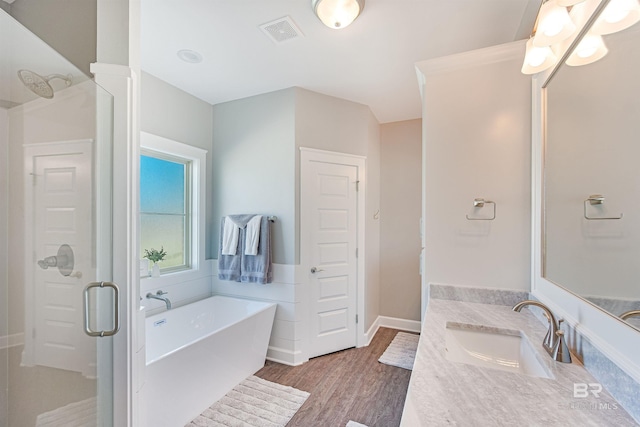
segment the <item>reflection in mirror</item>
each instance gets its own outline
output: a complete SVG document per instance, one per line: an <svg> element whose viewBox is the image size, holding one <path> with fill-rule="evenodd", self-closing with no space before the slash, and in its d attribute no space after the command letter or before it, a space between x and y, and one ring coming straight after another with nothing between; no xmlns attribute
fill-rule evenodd
<svg viewBox="0 0 640 427"><path fill-rule="evenodd" d="M635 310L640 310L640 175L638 164L640 157L640 44L640 24L629 29L603 37L610 51L603 59L585 66L573 67L563 64L547 88L545 163L544 230L544 277L616 316ZM640 316L623 316L630 325L640 329Z"/></svg>

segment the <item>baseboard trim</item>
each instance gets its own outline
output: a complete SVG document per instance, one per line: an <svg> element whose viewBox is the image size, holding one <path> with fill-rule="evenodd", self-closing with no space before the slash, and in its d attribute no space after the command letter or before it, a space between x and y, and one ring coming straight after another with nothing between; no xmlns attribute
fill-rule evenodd
<svg viewBox="0 0 640 427"><path fill-rule="evenodd" d="M0 350L18 346L24 344L24 333L18 333L16 334L8 335L4 336L0 336Z"/></svg>
<svg viewBox="0 0 640 427"><path fill-rule="evenodd" d="M266 360L267 360L286 365L293 366L298 366L308 361L308 359L303 359L301 351L293 351L271 346L269 346L267 352Z"/></svg>
<svg viewBox="0 0 640 427"><path fill-rule="evenodd" d="M366 346L368 346L381 326L384 327L406 331L411 332L420 333L421 329L421 322L419 321L398 318L385 316L378 316L366 333L365 338Z"/></svg>

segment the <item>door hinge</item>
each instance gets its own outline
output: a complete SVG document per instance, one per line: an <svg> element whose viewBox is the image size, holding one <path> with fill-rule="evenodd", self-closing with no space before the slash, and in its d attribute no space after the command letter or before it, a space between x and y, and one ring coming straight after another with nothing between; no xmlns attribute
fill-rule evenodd
<svg viewBox="0 0 640 427"><path fill-rule="evenodd" d="M360 181L358 180L355 182L356 186L356 191L359 191L359 183Z"/></svg>
<svg viewBox="0 0 640 427"><path fill-rule="evenodd" d="M358 322L358 314L355 315L355 321L357 325Z"/></svg>

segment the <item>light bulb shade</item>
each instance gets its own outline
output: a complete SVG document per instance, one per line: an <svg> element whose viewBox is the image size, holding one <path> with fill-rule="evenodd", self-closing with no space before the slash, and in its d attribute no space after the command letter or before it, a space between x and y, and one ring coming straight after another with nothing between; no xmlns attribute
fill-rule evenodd
<svg viewBox="0 0 640 427"><path fill-rule="evenodd" d="M317 17L328 27L334 29L341 29L346 27L352 23L359 15L363 11L365 0L312 0L312 7Z"/></svg>
<svg viewBox="0 0 640 427"><path fill-rule="evenodd" d="M596 34L587 33L566 61L566 64L572 66L577 66L586 65L597 61L605 56L609 52L601 36Z"/></svg>
<svg viewBox="0 0 640 427"><path fill-rule="evenodd" d="M538 21L536 33L533 40L533 45L537 47L549 46L555 43L561 42L573 34L576 29L575 25L571 19L566 8L557 5L557 0L549 0L541 6L538 17Z"/></svg>
<svg viewBox="0 0 640 427"><path fill-rule="evenodd" d="M526 44L526 51L524 61L521 70L522 74L536 74L549 68L555 64L558 58L549 46L541 47L537 47L533 45L533 38L530 38Z"/></svg>
<svg viewBox="0 0 640 427"><path fill-rule="evenodd" d="M567 7L573 6L580 3L584 2L586 0L558 0L557 2L558 6Z"/></svg>
<svg viewBox="0 0 640 427"><path fill-rule="evenodd" d="M611 34L628 28L640 21L640 4L638 0L611 0L595 22L590 31L595 34Z"/></svg>

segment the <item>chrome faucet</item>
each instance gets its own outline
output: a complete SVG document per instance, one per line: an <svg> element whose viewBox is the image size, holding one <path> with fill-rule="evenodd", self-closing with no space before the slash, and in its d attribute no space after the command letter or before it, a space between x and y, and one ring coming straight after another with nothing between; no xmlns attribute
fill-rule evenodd
<svg viewBox="0 0 640 427"><path fill-rule="evenodd" d="M163 301L166 305L166 309L169 310L173 307L171 307L171 302L168 297L164 297L162 296L167 294L167 292L163 292L162 290L158 290L155 295L150 292L146 294L146 298L149 299L155 299Z"/></svg>
<svg viewBox="0 0 640 427"><path fill-rule="evenodd" d="M543 341L543 347L554 360L565 363L571 363L571 355L564 339L564 331L560 330L560 325L563 321L563 319L559 319L557 323L555 317L549 308L545 305L537 301L531 300L526 300L520 302L513 306L513 311L520 312L522 308L532 305L542 309L549 323L549 327L546 335Z"/></svg>
<svg viewBox="0 0 640 427"><path fill-rule="evenodd" d="M620 319L625 320L630 317L634 317L635 316L640 317L640 310L632 310L625 312L620 315Z"/></svg>

